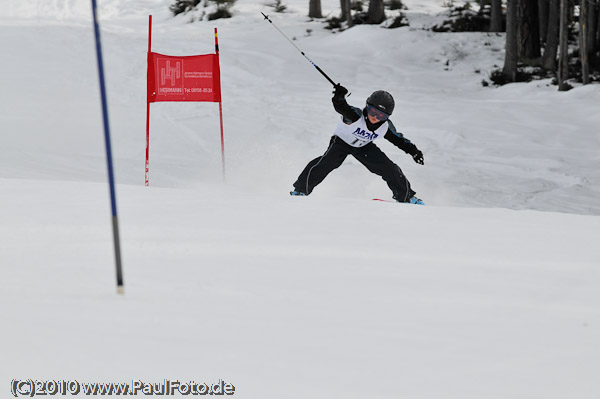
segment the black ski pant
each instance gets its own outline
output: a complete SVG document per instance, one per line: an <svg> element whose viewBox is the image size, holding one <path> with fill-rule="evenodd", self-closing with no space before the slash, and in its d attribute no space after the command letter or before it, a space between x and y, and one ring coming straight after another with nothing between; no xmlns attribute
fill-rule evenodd
<svg viewBox="0 0 600 399"><path fill-rule="evenodd" d="M391 190L395 199L401 202L406 202L416 193L411 189L410 184L399 167L394 163L372 142L362 147L353 147L349 145L337 136L333 136L330 141L329 147L323 155L309 162L294 184L295 189L308 195L314 190L314 188L324 180L328 174L341 165L348 155L351 155L367 168L371 172L381 177L387 184Z"/></svg>

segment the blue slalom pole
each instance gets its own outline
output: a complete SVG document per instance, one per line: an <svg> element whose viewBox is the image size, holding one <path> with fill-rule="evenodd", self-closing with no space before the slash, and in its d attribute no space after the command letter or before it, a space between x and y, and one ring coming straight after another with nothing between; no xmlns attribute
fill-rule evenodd
<svg viewBox="0 0 600 399"><path fill-rule="evenodd" d="M116 267L117 289L118 294L123 294L124 290L121 259L120 243L119 234L115 187L112 157L110 135L107 101L102 54L100 32L97 20L97 11L96 0L92 0L92 10L95 35L97 58L101 96L105 142L107 162L111 203L113 236L115 253Z"/></svg>

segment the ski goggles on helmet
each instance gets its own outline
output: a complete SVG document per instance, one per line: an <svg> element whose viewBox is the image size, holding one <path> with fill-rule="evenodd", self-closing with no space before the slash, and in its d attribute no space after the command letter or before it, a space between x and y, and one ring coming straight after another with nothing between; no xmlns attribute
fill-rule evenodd
<svg viewBox="0 0 600 399"><path fill-rule="evenodd" d="M389 115L388 114L369 104L367 104L366 109L368 115L376 118L380 121L384 121L388 119Z"/></svg>

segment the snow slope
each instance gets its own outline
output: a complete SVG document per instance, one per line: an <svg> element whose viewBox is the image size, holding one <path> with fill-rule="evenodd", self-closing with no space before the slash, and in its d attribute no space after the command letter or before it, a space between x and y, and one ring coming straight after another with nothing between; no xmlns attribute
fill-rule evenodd
<svg viewBox="0 0 600 399"><path fill-rule="evenodd" d="M236 386L235 397L250 398L567 398L596 399L600 393L596 380L600 367L600 257L595 246L600 236L598 103L600 88L597 84L560 93L546 81L484 89L480 81L503 60L503 37L482 33L437 35L421 28L439 20L443 1L404 1L411 26L391 31L367 25L332 35L319 21L308 21L306 2L290 1L288 13L276 14L266 4L238 1L233 19L189 24L192 14L171 18L166 0L99 0L108 89L126 289L124 297L115 295L109 205L91 16L88 2L68 0L9 1L0 10L0 46L9 56L0 69L0 125L0 235L2 352L1 382L7 395L12 378L123 382L171 379L213 382L223 379ZM370 201L375 197L390 197L386 185L350 158L307 198L288 198L287 193L304 164L324 151L337 118L330 104L331 87L295 49L261 18L259 11L267 12L309 57L352 92L348 102L359 107L371 91L384 88L396 96L395 124L426 153L424 167L382 140L377 144L401 166L427 207ZM154 14L153 51L176 55L213 52L213 27L219 28L228 183L221 183L217 104L152 104L150 188L144 187L145 115L145 80L148 14ZM338 2L326 1L323 13L335 16Z"/></svg>

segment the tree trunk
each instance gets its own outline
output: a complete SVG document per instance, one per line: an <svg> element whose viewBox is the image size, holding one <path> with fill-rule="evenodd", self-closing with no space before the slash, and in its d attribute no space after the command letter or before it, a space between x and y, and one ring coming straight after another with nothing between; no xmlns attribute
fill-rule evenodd
<svg viewBox="0 0 600 399"><path fill-rule="evenodd" d="M598 58L597 53L599 49L598 26L600 14L600 9L599 5L593 4L589 4L589 8L588 31L588 53L590 58L589 61L592 66L598 66Z"/></svg>
<svg viewBox="0 0 600 399"><path fill-rule="evenodd" d="M596 40L595 38L596 48L597 64L600 68L600 5L599 3L596 7L597 12L596 17L596 36L595 34Z"/></svg>
<svg viewBox="0 0 600 399"><path fill-rule="evenodd" d="M382 23L385 19L384 6L383 0L370 0L367 15L367 24L378 24Z"/></svg>
<svg viewBox="0 0 600 399"><path fill-rule="evenodd" d="M503 74L509 81L514 82L516 81L517 67L518 56L517 49L517 12L518 0L507 0L506 31L506 45L505 58L503 70Z"/></svg>
<svg viewBox="0 0 600 399"><path fill-rule="evenodd" d="M323 18L322 14L321 5L321 0L309 0L309 12L308 16L312 18Z"/></svg>
<svg viewBox="0 0 600 399"><path fill-rule="evenodd" d="M491 15L490 28L490 32L503 32L502 21L502 16L503 18L502 9L502 0L492 0L491 7Z"/></svg>
<svg viewBox="0 0 600 399"><path fill-rule="evenodd" d="M341 17L341 21L347 21L348 27L351 27L353 24L351 12L351 0L340 0L341 2L341 11L342 9Z"/></svg>
<svg viewBox="0 0 600 399"><path fill-rule="evenodd" d="M599 52L600 50L600 4L598 4L596 10L597 8L596 25L597 30L596 33L596 41L597 45L596 47Z"/></svg>
<svg viewBox="0 0 600 399"><path fill-rule="evenodd" d="M556 62L558 51L560 19L560 0L550 0L549 5L548 30L546 36L546 44L542 62L542 66L545 70L552 71L556 71L557 66Z"/></svg>
<svg viewBox="0 0 600 399"><path fill-rule="evenodd" d="M588 0L582 0L580 6L580 19L579 17L580 31L579 37L580 45L580 55L582 67L582 82L584 85L589 84L589 68L588 55L589 57L588 48L588 28L589 30L588 21Z"/></svg>
<svg viewBox="0 0 600 399"><path fill-rule="evenodd" d="M539 28L539 20L537 0L519 0L519 25L518 29L519 35L519 56L527 65L535 65L539 63L539 59L541 55Z"/></svg>
<svg viewBox="0 0 600 399"><path fill-rule="evenodd" d="M569 90L569 85L565 82L568 78L568 11L569 13L568 4L568 0L560 0L560 23L559 56L558 79L559 91L565 91Z"/></svg>
<svg viewBox="0 0 600 399"><path fill-rule="evenodd" d="M540 40L542 43L546 43L546 36L548 29L549 7L549 0L538 0L538 6L539 24Z"/></svg>

